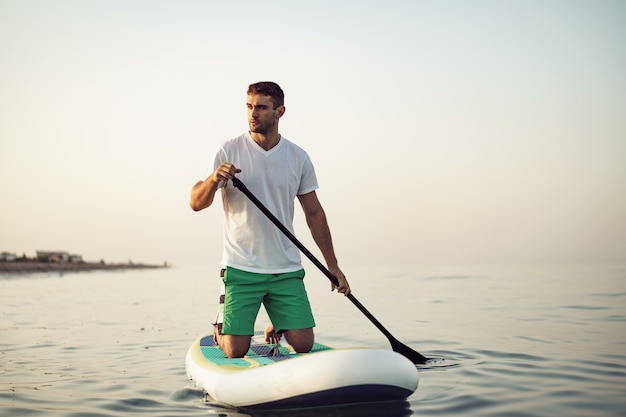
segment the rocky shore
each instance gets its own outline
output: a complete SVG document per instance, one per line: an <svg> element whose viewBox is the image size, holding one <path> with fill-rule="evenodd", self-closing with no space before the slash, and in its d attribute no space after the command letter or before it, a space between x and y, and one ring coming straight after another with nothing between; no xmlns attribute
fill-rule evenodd
<svg viewBox="0 0 626 417"><path fill-rule="evenodd" d="M62 262L58 263L50 262L24 261L17 260L9 262L0 262L0 275L15 275L35 273L67 273L108 270L112 271L117 270L163 268L167 267L167 264L161 265L136 264L132 263L116 264L110 264L99 262L84 262L76 263Z"/></svg>

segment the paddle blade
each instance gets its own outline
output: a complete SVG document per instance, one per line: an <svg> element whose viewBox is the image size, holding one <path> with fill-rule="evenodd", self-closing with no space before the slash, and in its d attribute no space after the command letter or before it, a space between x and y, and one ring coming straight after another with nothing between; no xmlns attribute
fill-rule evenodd
<svg viewBox="0 0 626 417"><path fill-rule="evenodd" d="M417 364L425 364L429 359L422 355L418 352L405 345L394 338L389 338L393 351L394 351L404 356L409 359L412 363Z"/></svg>

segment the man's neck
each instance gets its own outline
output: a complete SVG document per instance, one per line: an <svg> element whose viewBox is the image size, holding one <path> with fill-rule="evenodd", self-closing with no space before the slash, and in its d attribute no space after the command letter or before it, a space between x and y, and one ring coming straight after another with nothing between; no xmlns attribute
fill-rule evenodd
<svg viewBox="0 0 626 417"><path fill-rule="evenodd" d="M255 142L262 148L266 151L268 151L274 147L278 144L281 138L280 134L276 133L271 133L266 134L256 133L250 132L250 135Z"/></svg>

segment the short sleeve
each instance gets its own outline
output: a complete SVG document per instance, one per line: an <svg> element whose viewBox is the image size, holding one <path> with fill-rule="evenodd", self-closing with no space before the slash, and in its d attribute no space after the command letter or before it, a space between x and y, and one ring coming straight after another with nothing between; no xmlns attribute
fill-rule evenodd
<svg viewBox="0 0 626 417"><path fill-rule="evenodd" d="M314 167L310 157L306 153L304 162L302 166L302 173L301 177L300 186L298 190L297 195L303 195L311 192L319 188Z"/></svg>

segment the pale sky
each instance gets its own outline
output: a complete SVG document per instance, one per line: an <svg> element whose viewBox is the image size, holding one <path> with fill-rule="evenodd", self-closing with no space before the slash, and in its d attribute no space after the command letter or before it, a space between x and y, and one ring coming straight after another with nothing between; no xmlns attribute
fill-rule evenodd
<svg viewBox="0 0 626 417"><path fill-rule="evenodd" d="M371 263L626 262L626 4L623 0L409 1L259 1L0 0L0 250L33 256L36 250L65 250L95 261L218 265L221 253L221 203L196 214L188 206L191 185L205 177L218 144L247 130L245 101L247 84L263 80L277 81L285 90L287 111L281 122L281 133L308 151L316 167L320 188L317 193L325 208L341 264ZM298 236L317 255L300 213L295 217Z"/></svg>

